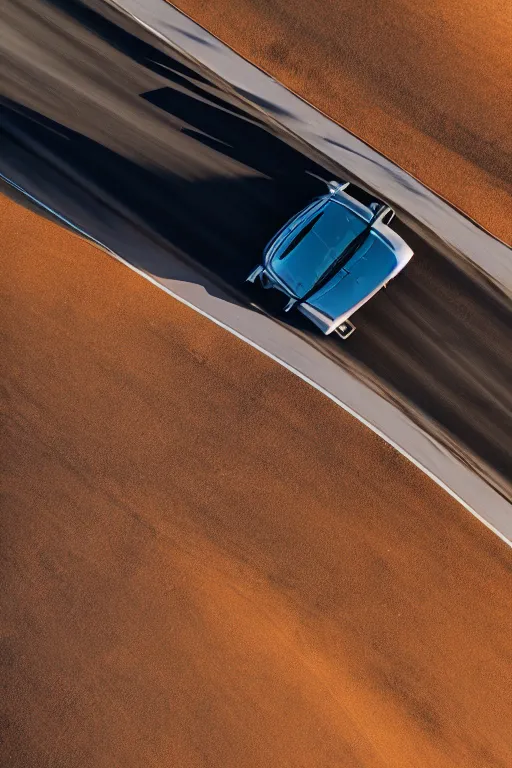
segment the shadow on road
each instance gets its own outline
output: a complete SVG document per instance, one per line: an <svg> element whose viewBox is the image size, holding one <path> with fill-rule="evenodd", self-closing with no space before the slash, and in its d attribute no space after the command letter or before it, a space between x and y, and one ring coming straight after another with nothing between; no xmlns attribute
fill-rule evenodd
<svg viewBox="0 0 512 768"><path fill-rule="evenodd" d="M253 152L232 139L231 131L236 132L236 125L229 122L227 130L217 130L217 146L213 150L211 137L200 136L206 121L197 118L194 141L206 143L213 152L222 151L244 163L237 175L189 181L168 170L143 166L82 135L32 110L6 99L0 101L0 130L6 139L18 144L47 164L49 174L71 176L106 206L130 216L147 230L163 239L173 251L204 267L235 286L242 283L248 271L261 257L263 247L281 224L320 191L323 185L317 180L305 174L306 170L323 171L290 149L282 174L270 175L272 159L268 145L265 152L252 141ZM179 106L188 108L189 125L193 118L189 96L179 99ZM153 274L167 278L166 264L153 264ZM292 183L295 175L300 175L300 184ZM201 117L207 114L200 107L196 112ZM261 131L251 124L250 130Z"/></svg>

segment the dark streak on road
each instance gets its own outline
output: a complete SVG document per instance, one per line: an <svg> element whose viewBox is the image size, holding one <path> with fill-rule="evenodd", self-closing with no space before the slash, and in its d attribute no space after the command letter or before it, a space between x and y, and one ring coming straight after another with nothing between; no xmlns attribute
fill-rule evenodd
<svg viewBox="0 0 512 768"><path fill-rule="evenodd" d="M90 0L105 16L75 0L6 1L2 8L5 42L0 50L0 137L3 146L0 170L19 169L45 179L56 208L64 212L71 199L87 193L101 203L104 216L130 216L149 237L157 237L172 254L202 266L221 283L243 293L243 279L273 232L293 213L321 190L318 182L306 172L343 178L346 174L273 125L265 125L263 115L231 92L227 92L219 81L107 8ZM512 312L487 284L465 271L456 254L431 248L419 230L399 221L395 226L415 250L416 257L403 275L356 316L358 331L346 345L321 337L299 319L290 318L296 331L391 398L439 436L439 430L460 445L468 458L499 476L502 491L508 494L512 471L512 412L510 338ZM154 273L166 277L166 263L153 264ZM270 296L265 309L281 319Z"/></svg>

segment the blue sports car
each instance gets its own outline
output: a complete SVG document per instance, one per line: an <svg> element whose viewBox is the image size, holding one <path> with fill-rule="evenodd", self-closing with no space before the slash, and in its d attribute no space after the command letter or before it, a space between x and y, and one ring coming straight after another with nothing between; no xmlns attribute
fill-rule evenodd
<svg viewBox="0 0 512 768"><path fill-rule="evenodd" d="M345 340L356 329L348 318L403 269L414 254L400 236L388 226L395 213L387 204L374 202L367 207L345 192L350 183L328 182L328 193L315 200L286 224L274 237L265 249L263 262L246 279L253 284L259 278L263 287L277 289L288 297L285 312L295 307L326 334L335 332Z"/></svg>

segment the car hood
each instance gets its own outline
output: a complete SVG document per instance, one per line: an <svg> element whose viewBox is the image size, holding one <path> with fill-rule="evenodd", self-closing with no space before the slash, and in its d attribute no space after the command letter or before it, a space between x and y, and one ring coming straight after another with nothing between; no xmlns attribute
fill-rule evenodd
<svg viewBox="0 0 512 768"><path fill-rule="evenodd" d="M343 269L318 291L309 297L300 307L314 310L310 318L326 332L330 332L335 326L342 322L403 268L412 254L412 250L407 258L399 259L392 245L385 240L378 231L372 230L365 242ZM322 322L318 321L322 317Z"/></svg>

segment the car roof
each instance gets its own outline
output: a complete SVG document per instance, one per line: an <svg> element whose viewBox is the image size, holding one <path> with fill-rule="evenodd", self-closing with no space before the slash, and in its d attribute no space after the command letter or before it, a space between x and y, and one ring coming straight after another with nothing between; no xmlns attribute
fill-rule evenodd
<svg viewBox="0 0 512 768"><path fill-rule="evenodd" d="M368 237L348 262L344 263L328 282L322 285L315 292L313 283L305 298L305 305L313 306L326 315L326 320L338 319L342 315L348 316L373 295L385 283L403 269L412 256L412 251L399 235L380 220L376 220L370 231ZM297 229L292 228L287 235L277 241L268 262L267 267L275 279L294 296L298 295L293 281L289 282L291 276L281 269L276 271L274 258L285 248L294 232L299 232L305 227L322 211L339 207L345 209L346 213L360 221L363 229L374 217L376 212L343 191L339 191L318 201L305 217L302 211L296 218L303 217ZM298 275L306 268L307 262L303 255L299 256ZM323 240L323 236L313 241L314 246ZM330 232L330 226L326 221L327 227L326 232Z"/></svg>
<svg viewBox="0 0 512 768"><path fill-rule="evenodd" d="M276 244L266 267L296 296L303 296L309 292L332 261L347 247L351 240L364 230L366 222L348 207L340 205L331 198L320 200L316 205L312 206L307 215L299 214L300 222L290 227Z"/></svg>

